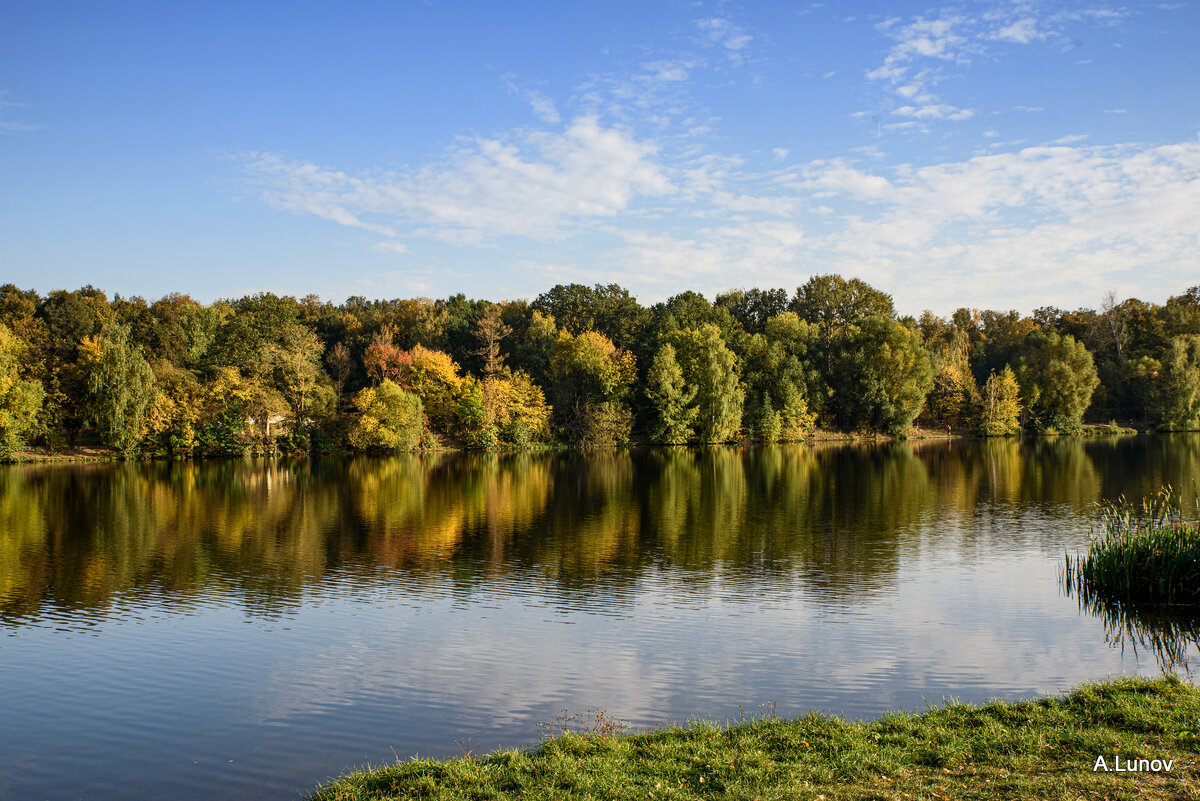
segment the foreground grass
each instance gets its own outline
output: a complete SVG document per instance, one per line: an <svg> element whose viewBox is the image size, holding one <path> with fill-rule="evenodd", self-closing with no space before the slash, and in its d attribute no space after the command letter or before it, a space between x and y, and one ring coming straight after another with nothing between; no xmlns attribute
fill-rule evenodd
<svg viewBox="0 0 1200 801"><path fill-rule="evenodd" d="M532 751L501 751L482 758L407 761L345 777L317 792L316 801L364 801L368 799L778 799L1045 799L1200 799L1200 690L1173 677L1158 679L1122 679L1086 685L1064 697L1011 704L995 702L982 707L953 703L918 714L891 714L868 724L813 714L793 720L761 719L730 727L701 723L635 735L565 734L549 739ZM1115 754L1123 759L1174 759L1170 773L1105 773L1092 770L1099 754L1113 767Z"/></svg>
<svg viewBox="0 0 1200 801"><path fill-rule="evenodd" d="M1065 577L1068 588L1077 592L1084 601L1095 599L1141 604L1200 604L1200 524L1184 521L1178 500L1168 486L1155 497L1144 499L1138 507L1122 499L1102 504L1102 532L1092 538L1086 555L1065 558Z"/></svg>

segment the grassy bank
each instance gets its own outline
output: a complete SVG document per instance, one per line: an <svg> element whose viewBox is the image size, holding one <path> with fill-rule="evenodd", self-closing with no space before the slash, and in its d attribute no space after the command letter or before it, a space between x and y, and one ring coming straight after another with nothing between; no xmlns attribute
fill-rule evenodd
<svg viewBox="0 0 1200 801"><path fill-rule="evenodd" d="M1093 597L1106 600L1144 604L1200 604L1200 523L1184 521L1177 499L1169 487L1137 506L1122 499L1102 505L1101 532L1092 538L1086 554L1065 557L1065 577L1067 586L1086 601Z"/></svg>
<svg viewBox="0 0 1200 801"><path fill-rule="evenodd" d="M1197 761L1200 756L1200 690L1171 676L1163 679L1122 679L1086 685L1064 697L1018 703L950 704L918 714L891 714L868 724L813 714L796 720L759 719L728 727L704 723L641 734L567 733L546 740L536 749L441 761L416 759L348 776L318 791L316 801L358 801L368 799L752 799L1067 799L1199 799ZM1116 754L1123 759L1174 760L1170 773L1092 772L1100 754L1112 768Z"/></svg>

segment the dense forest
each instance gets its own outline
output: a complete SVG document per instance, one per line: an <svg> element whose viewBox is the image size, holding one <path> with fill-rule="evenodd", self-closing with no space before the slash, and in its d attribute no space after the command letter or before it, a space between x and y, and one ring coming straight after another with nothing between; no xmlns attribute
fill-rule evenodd
<svg viewBox="0 0 1200 801"><path fill-rule="evenodd" d="M926 311L918 318L897 315L891 296L857 279L821 274L796 289L736 289L709 299L690 291L645 308L620 285L558 285L533 300L494 302L466 298L373 300L353 296L341 304L264 293L205 305L177 293L151 303L87 287L41 295L9 285L0 286L0 457L32 445L58 450L89 442L130 456L196 456L309 451L521 448L548 442L608 448L636 441L669 444L801 440L819 430L904 436L916 427L991 435L1080 432L1086 420L1140 421L1163 430L1200 429L1200 285L1159 305L1109 295L1098 309L1039 308L1028 318L1014 311L959 309L947 320Z"/></svg>

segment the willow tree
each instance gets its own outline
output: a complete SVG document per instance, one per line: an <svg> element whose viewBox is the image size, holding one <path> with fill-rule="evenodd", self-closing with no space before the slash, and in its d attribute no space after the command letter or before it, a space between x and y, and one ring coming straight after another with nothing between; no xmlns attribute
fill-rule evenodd
<svg viewBox="0 0 1200 801"><path fill-rule="evenodd" d="M739 364L736 356L726 345L717 326L707 323L699 327L676 331L669 337L686 382L697 389L693 403L697 409L696 434L702 442L725 442L736 438L740 433L745 395L740 383Z"/></svg>
<svg viewBox="0 0 1200 801"><path fill-rule="evenodd" d="M90 414L103 443L129 456L135 451L141 438L147 409L153 397L155 378L151 368L139 349L129 344L129 326L107 324L98 336L85 338L79 346L80 355L78 363L84 377Z"/></svg>

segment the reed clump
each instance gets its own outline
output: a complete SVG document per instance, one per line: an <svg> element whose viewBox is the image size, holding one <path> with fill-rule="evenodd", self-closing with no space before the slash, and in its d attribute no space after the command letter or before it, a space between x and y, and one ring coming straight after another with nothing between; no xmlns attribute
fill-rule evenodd
<svg viewBox="0 0 1200 801"><path fill-rule="evenodd" d="M1200 522L1185 519L1176 493L1168 486L1155 495L1135 504L1122 497L1102 503L1100 532L1094 532L1086 554L1065 557L1065 579L1068 588L1079 593L1082 600L1099 599L1138 604L1200 604Z"/></svg>

